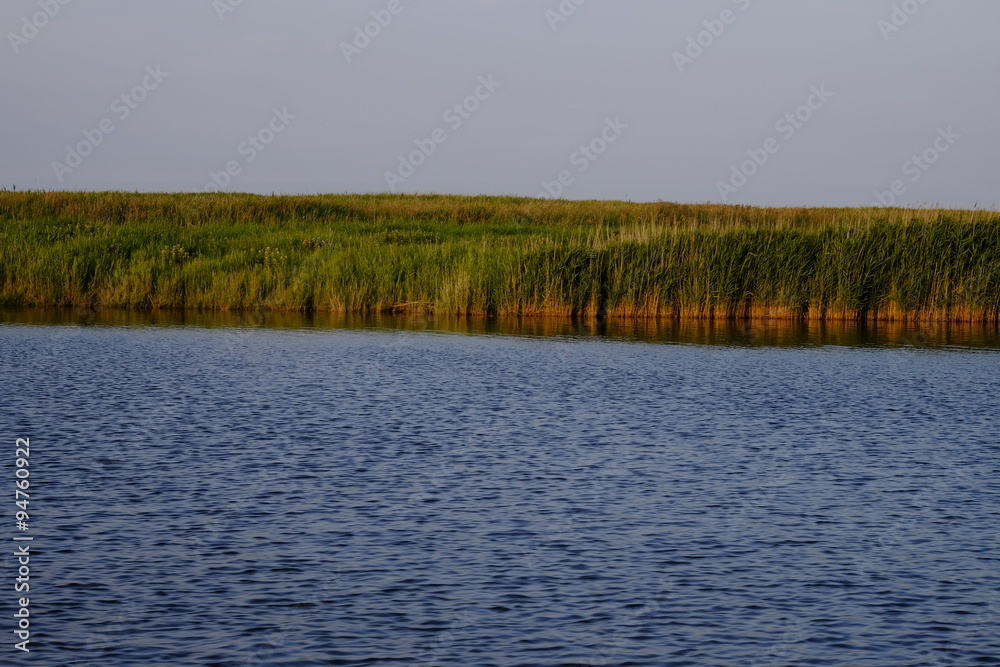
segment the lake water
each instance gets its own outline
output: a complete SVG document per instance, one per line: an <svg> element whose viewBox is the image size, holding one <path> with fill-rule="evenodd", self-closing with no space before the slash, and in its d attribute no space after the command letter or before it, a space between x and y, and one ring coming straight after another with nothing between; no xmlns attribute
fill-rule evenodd
<svg viewBox="0 0 1000 667"><path fill-rule="evenodd" d="M231 325L76 315L68 317L8 314L0 328L0 434L10 450L3 461L8 503L13 502L15 438L31 437L31 655L4 646L4 662L44 665L923 665L964 667L1000 663L1000 350L995 334L945 330L875 331L759 327L658 329L654 336L522 323L515 335L487 323L456 327L363 325L346 328ZM7 585L3 631L12 645L16 596ZM3 577L16 577L16 557L6 556ZM10 505L6 540L18 536Z"/></svg>

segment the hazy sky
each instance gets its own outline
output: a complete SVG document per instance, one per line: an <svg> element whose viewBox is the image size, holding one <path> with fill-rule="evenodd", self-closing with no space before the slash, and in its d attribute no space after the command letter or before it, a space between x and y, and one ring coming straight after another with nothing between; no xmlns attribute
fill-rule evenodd
<svg viewBox="0 0 1000 667"><path fill-rule="evenodd" d="M47 189L206 190L294 193L384 191L529 195L551 192L572 199L711 201L775 205L868 205L880 198L909 206L997 207L1000 203L1000 44L1000 3L995 0L437 0L6 0L0 5L3 138L0 187Z"/></svg>

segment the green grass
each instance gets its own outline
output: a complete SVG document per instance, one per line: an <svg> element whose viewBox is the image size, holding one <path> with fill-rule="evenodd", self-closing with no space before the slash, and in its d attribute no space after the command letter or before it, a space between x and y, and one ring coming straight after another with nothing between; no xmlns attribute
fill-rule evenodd
<svg viewBox="0 0 1000 667"><path fill-rule="evenodd" d="M552 201L506 197L371 195L267 196L236 194L45 193L0 191L0 305L11 307L78 305L135 308L191 308L213 310L428 311L451 314L506 315L761 317L824 319L995 321L1000 313L1000 213L985 211L882 209L768 209L731 206Z"/></svg>

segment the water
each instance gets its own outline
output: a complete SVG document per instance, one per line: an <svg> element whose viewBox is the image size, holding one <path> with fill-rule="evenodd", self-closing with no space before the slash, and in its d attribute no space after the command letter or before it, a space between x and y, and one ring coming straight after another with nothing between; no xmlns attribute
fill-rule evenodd
<svg viewBox="0 0 1000 667"><path fill-rule="evenodd" d="M5 485L13 486L13 439L31 437L31 655L4 648L4 659L42 665L924 665L965 667L1000 662L1000 353L988 346L873 344L843 346L791 341L784 348L738 338L724 345L654 344L587 336L522 337L385 329L291 329L173 326L41 326L0 324L0 435L12 450L3 458ZM15 577L14 557L7 556L2 572ZM12 613L17 598L8 587L4 606ZM12 615L1 628L11 642Z"/></svg>

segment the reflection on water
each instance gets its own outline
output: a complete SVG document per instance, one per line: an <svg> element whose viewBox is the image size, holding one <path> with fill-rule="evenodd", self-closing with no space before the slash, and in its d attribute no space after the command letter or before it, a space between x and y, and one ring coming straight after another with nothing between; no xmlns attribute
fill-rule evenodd
<svg viewBox="0 0 1000 667"><path fill-rule="evenodd" d="M65 309L0 309L0 323L124 326L190 326L204 328L264 328L283 329L435 331L445 333L546 337L605 338L625 341L767 347L835 346L862 347L958 347L1000 349L1000 329L997 325L929 322L919 323L884 323L861 325L851 322L821 322L698 320L643 320L601 323L591 320L572 320L565 318L488 318L400 314L350 314L286 312L262 310L247 312L149 311L69 308Z"/></svg>

